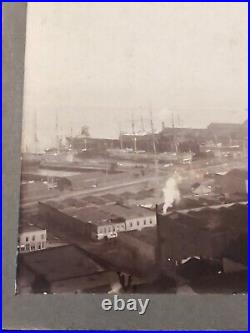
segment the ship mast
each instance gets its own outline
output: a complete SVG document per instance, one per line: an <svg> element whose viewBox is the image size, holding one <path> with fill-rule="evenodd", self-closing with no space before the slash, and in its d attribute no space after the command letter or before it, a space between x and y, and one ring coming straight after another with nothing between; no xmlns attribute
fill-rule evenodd
<svg viewBox="0 0 250 333"><path fill-rule="evenodd" d="M158 182L159 176L158 178L159 174L158 165L157 153L155 139L155 132L153 118L152 113L152 109L150 104L150 122L152 138L153 151L154 155L154 161L155 175Z"/></svg>
<svg viewBox="0 0 250 333"><path fill-rule="evenodd" d="M38 149L39 151L39 142L37 134L37 114L35 111L34 118L34 146L35 154L38 154L39 153Z"/></svg>
<svg viewBox="0 0 250 333"><path fill-rule="evenodd" d="M120 149L123 150L123 134L120 121L118 122L119 132L119 137L120 145Z"/></svg>
<svg viewBox="0 0 250 333"><path fill-rule="evenodd" d="M178 153L178 148L176 140L176 136L175 125L175 121L174 112L172 112L172 118L171 123L172 121L173 136L173 143L176 154Z"/></svg>
<svg viewBox="0 0 250 333"><path fill-rule="evenodd" d="M141 129L144 134L145 130L145 129L143 116L142 115L140 119L141 121Z"/></svg>
<svg viewBox="0 0 250 333"><path fill-rule="evenodd" d="M155 137L155 133L153 120L151 106L150 108L150 124L151 128L152 140L153 150L154 154L156 154L156 150Z"/></svg>
<svg viewBox="0 0 250 333"><path fill-rule="evenodd" d="M58 115L56 111L55 127L56 141L56 147L59 151L59 140L58 125Z"/></svg>
<svg viewBox="0 0 250 333"><path fill-rule="evenodd" d="M136 153L137 149L136 138L135 130L135 126L134 117L132 113L131 121L131 125L133 137L134 150Z"/></svg>

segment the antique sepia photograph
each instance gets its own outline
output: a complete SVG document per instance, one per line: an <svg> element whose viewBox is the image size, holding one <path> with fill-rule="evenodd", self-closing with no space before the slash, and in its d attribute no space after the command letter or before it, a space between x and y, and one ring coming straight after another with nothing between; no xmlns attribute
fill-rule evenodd
<svg viewBox="0 0 250 333"><path fill-rule="evenodd" d="M22 121L20 198L18 235L16 242L17 263L15 294L117 294L174 294L178 295L219 294L235 295L248 293L248 54L248 8L240 3L167 3L149 3L27 2Z"/></svg>

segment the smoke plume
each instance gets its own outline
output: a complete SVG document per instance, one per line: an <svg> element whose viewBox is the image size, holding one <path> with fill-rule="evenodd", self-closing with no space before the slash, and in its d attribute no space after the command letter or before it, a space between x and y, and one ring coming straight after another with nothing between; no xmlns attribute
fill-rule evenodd
<svg viewBox="0 0 250 333"><path fill-rule="evenodd" d="M172 177L168 179L167 180L163 189L164 201L163 209L163 213L166 214L168 208L173 206L173 204L178 202L180 199L180 193L178 188L177 183L175 178Z"/></svg>

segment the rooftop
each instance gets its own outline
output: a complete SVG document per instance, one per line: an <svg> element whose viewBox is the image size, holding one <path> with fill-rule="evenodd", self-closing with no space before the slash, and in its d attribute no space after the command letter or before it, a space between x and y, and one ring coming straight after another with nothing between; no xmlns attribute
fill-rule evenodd
<svg viewBox="0 0 250 333"><path fill-rule="evenodd" d="M146 217L151 216L156 214L151 210L137 206L131 206L131 207L123 205L117 205L119 204L115 205L103 207L102 206L102 210L106 212L109 212L118 216L120 216L124 218L124 219L142 217Z"/></svg>
<svg viewBox="0 0 250 333"><path fill-rule="evenodd" d="M174 204L173 207L169 207L168 210L168 211L172 211L190 209L202 207L200 208L205 207L218 204L222 203L217 198L213 197L212 198L208 197L200 197L196 198L190 197L182 197L180 201L179 202ZM158 210L161 211L163 207L163 203L158 205Z"/></svg>
<svg viewBox="0 0 250 333"><path fill-rule="evenodd" d="M167 214L168 218L173 221L177 224L181 224L190 226L201 229L214 230L218 231L228 229L241 231L246 232L248 227L247 223L248 203L244 202L245 203L234 203L228 204L216 205L205 207L192 208L173 211Z"/></svg>
<svg viewBox="0 0 250 333"><path fill-rule="evenodd" d="M35 232L36 231L47 231L44 229L42 229L36 226L30 225L24 224L26 225L20 225L19 229L19 233Z"/></svg>
<svg viewBox="0 0 250 333"><path fill-rule="evenodd" d="M123 222L124 220L121 216L117 215L111 211L108 210L106 211L97 207L93 207L77 208L71 207L63 210L63 213L68 215L83 222L88 223L92 223L98 225L105 225L108 223L112 223Z"/></svg>
<svg viewBox="0 0 250 333"><path fill-rule="evenodd" d="M67 245L65 246L57 247L35 252L25 253L19 255L19 259L21 260L24 265L37 274L45 275L46 279L49 281L55 281L68 279L92 274L97 273L104 271L104 269L92 259L88 255L85 251L75 246L71 245Z"/></svg>

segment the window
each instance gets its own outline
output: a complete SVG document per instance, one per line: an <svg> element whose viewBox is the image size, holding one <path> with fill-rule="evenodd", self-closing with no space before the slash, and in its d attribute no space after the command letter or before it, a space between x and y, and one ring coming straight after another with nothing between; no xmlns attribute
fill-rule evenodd
<svg viewBox="0 0 250 333"><path fill-rule="evenodd" d="M35 246L33 244L31 247L31 251L34 251L35 250Z"/></svg>
<svg viewBox="0 0 250 333"><path fill-rule="evenodd" d="M144 225L146 225L146 220L144 220Z"/></svg>
<svg viewBox="0 0 250 333"><path fill-rule="evenodd" d="M35 235L32 236L32 241L35 241Z"/></svg>
<svg viewBox="0 0 250 333"><path fill-rule="evenodd" d="M106 234L106 227L103 228L103 233Z"/></svg>
<svg viewBox="0 0 250 333"><path fill-rule="evenodd" d="M102 233L103 232L103 228L101 227L99 228L98 229L98 233Z"/></svg>
<svg viewBox="0 0 250 333"><path fill-rule="evenodd" d="M137 226L141 225L140 224L139 220L138 222L137 220Z"/></svg>
<svg viewBox="0 0 250 333"><path fill-rule="evenodd" d="M150 224L152 224L152 220L150 218Z"/></svg>
<svg viewBox="0 0 250 333"><path fill-rule="evenodd" d="M41 247L44 248L45 248L45 242L42 242Z"/></svg>
<svg viewBox="0 0 250 333"><path fill-rule="evenodd" d="M41 234L41 239L44 239L44 234Z"/></svg>
<svg viewBox="0 0 250 333"><path fill-rule="evenodd" d="M38 247L39 251L41 249L41 245L39 243Z"/></svg>
<svg viewBox="0 0 250 333"><path fill-rule="evenodd" d="M28 251L30 250L30 245L28 244L25 245L25 250Z"/></svg>
<svg viewBox="0 0 250 333"><path fill-rule="evenodd" d="M26 242L30 241L29 240L29 237L26 237Z"/></svg>
<svg viewBox="0 0 250 333"><path fill-rule="evenodd" d="M130 227L134 226L133 225L132 221L131 223L130 221Z"/></svg>

